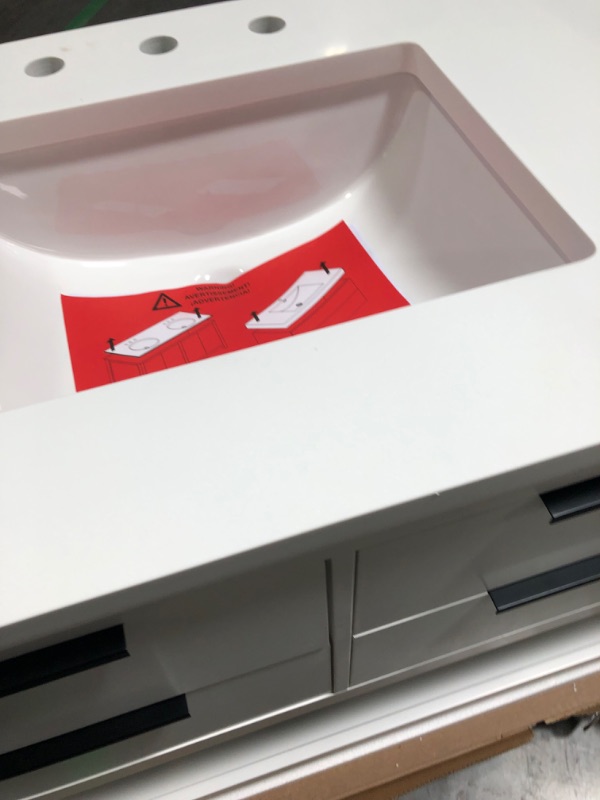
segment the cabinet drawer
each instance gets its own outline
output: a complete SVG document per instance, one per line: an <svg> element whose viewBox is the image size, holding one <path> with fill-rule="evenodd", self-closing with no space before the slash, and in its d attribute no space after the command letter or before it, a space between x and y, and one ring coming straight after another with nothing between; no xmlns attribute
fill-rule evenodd
<svg viewBox="0 0 600 800"><path fill-rule="evenodd" d="M323 653L328 646L328 624L325 567L320 561L301 561L262 571L169 598L161 602L129 611L118 620L111 619L94 631L65 637L25 653L12 653L0 659L0 679L4 669L4 696L0 700L0 754L30 744L34 731L37 740L54 737L171 697L218 685L314 653ZM323 692L330 679L329 665L317 685L306 686L307 696ZM239 702L234 709L239 722L252 711ZM224 724L215 710L205 718L216 727ZM21 681L18 673L21 666L29 666ZM57 653L64 661L52 659Z"/></svg>
<svg viewBox="0 0 600 800"><path fill-rule="evenodd" d="M489 588L519 580L600 553L600 510L590 504L587 513L566 514L561 521L555 521L542 497L531 492L520 492L489 505L464 511L450 518L414 525L398 531L396 539L358 551L354 621L354 633L361 633L477 596Z"/></svg>
<svg viewBox="0 0 600 800"><path fill-rule="evenodd" d="M454 660L469 655L469 651L491 649L582 617L600 613L600 579L575 588L567 589L542 599L528 601L499 613L489 593L483 593L479 596L446 608L409 619L386 627L374 632L355 635L353 641L351 671L351 684L358 684L440 660ZM532 576L532 586L536 585L536 576Z"/></svg>
<svg viewBox="0 0 600 800"><path fill-rule="evenodd" d="M71 795L73 782L85 781L98 775L134 765L175 750L180 746L218 734L245 723L259 722L267 715L325 695L330 692L330 648L326 648L183 695L176 696L110 719L105 715L100 722L87 728L71 729L59 737L42 740L35 731L33 740L27 747L0 753L0 795L3 800L20 800L69 786Z"/></svg>

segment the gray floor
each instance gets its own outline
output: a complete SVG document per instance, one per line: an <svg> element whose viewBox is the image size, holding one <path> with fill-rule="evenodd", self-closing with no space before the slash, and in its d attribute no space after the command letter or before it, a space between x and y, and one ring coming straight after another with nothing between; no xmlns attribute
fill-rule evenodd
<svg viewBox="0 0 600 800"><path fill-rule="evenodd" d="M531 742L517 749L449 776L404 795L400 800L600 800L600 725L596 724L586 732L581 723L572 734L565 738L559 738L546 727L537 727Z"/></svg>

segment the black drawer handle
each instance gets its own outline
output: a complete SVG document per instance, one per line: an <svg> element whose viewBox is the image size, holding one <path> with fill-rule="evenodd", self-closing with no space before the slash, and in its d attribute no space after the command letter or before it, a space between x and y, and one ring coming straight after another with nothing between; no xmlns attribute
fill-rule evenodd
<svg viewBox="0 0 600 800"><path fill-rule="evenodd" d="M545 493L540 496L552 518L552 522L556 522L596 509L600 509L600 477L598 477Z"/></svg>
<svg viewBox="0 0 600 800"><path fill-rule="evenodd" d="M498 612L524 605L530 602L556 594L566 590L587 584L600 579L600 555L569 564L540 574L493 589L488 592Z"/></svg>
<svg viewBox="0 0 600 800"><path fill-rule="evenodd" d="M190 717L185 695L180 695L85 727L80 729L27 746L0 755L0 780L16 777L127 739Z"/></svg>
<svg viewBox="0 0 600 800"><path fill-rule="evenodd" d="M112 627L31 652L0 662L0 698L129 656L126 646L123 625Z"/></svg>

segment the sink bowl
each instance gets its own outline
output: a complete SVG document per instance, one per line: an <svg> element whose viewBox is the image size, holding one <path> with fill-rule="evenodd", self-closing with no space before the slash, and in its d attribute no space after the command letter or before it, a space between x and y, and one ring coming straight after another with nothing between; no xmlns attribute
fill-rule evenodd
<svg viewBox="0 0 600 800"><path fill-rule="evenodd" d="M461 95L423 49L408 43L353 53L333 54L318 61L160 92L160 105L150 95L62 109L48 116L44 127L35 115L5 121L0 166L0 280L4 301L1 338L0 373L3 377L0 404L4 410L70 394L74 389L59 295L110 296L198 283L226 281L320 234L342 220L348 224L380 268L411 305L582 259L594 252L592 242ZM33 75L31 64L21 64L23 90L62 84L68 89L69 69ZM24 327L21 321L25 314L37 324Z"/></svg>

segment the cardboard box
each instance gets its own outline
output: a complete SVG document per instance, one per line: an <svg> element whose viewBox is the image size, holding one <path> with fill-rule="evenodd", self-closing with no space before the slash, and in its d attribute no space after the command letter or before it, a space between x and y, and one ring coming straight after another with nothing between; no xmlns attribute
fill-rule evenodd
<svg viewBox="0 0 600 800"><path fill-rule="evenodd" d="M453 724L440 726L428 734L409 739L397 745L386 747L289 782L285 781L285 772L280 775L281 785L259 793L238 795L263 800L303 800L310 797L322 800L390 800L430 782L523 745L533 739L532 727L541 722L551 723L573 716L587 716L600 707L600 668L581 679L560 681L551 688L536 692L520 700L500 704L496 707L473 715Z"/></svg>

